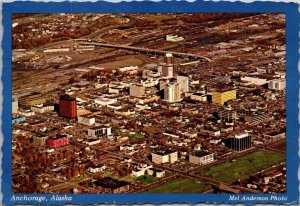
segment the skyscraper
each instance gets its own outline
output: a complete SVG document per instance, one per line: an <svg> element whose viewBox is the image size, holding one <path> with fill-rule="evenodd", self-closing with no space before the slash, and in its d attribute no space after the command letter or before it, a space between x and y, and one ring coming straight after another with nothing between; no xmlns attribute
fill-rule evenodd
<svg viewBox="0 0 300 206"><path fill-rule="evenodd" d="M165 77L172 78L173 76L173 69L174 61L173 57L171 53L167 53L165 57L165 61L163 65L162 63L160 66L162 68L158 69L161 70L162 76L167 76Z"/></svg>
<svg viewBox="0 0 300 206"><path fill-rule="evenodd" d="M167 84L164 90L164 99L169 102L177 102L181 100L180 89L180 87L178 83L174 82Z"/></svg>
<svg viewBox="0 0 300 206"><path fill-rule="evenodd" d="M251 136L247 133L244 133L236 135L233 137L229 138L225 140L225 145L231 149L237 151L242 151L252 147Z"/></svg>
<svg viewBox="0 0 300 206"><path fill-rule="evenodd" d="M173 67L174 63L174 59L172 53L167 53L165 57L165 61L166 65L172 65Z"/></svg>
<svg viewBox="0 0 300 206"><path fill-rule="evenodd" d="M182 92L184 93L189 91L189 78L186 76L177 76L177 82L180 86L180 88L181 92Z"/></svg>
<svg viewBox="0 0 300 206"><path fill-rule="evenodd" d="M76 118L77 116L77 108L76 99L71 97L68 95L61 95L59 101L59 114L61 117L72 118Z"/></svg>
<svg viewBox="0 0 300 206"><path fill-rule="evenodd" d="M143 97L141 96L145 95L145 87L143 85L139 84L131 84L129 90L130 96L137 97Z"/></svg>

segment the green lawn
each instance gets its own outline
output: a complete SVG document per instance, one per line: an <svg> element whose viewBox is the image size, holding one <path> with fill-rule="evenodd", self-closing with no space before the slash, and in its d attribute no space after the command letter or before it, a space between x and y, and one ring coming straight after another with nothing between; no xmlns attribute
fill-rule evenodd
<svg viewBox="0 0 300 206"><path fill-rule="evenodd" d="M105 172L104 177L109 177L113 179L117 179L116 180L120 179L120 177L116 175L113 175L112 172Z"/></svg>
<svg viewBox="0 0 300 206"><path fill-rule="evenodd" d="M203 183L199 183L194 180L186 178L180 178L182 179L177 179L175 180L159 186L157 187L152 188L149 190L144 193L147 193L191 193L202 193L212 188L211 187L211 186Z"/></svg>
<svg viewBox="0 0 300 206"><path fill-rule="evenodd" d="M232 182L239 179L246 177L254 173L262 170L273 165L283 162L286 158L284 154L282 154L270 151L258 151L253 153L252 153L236 159L236 161L232 162L226 162L209 168L202 171L201 174L223 182Z"/></svg>
<svg viewBox="0 0 300 206"><path fill-rule="evenodd" d="M136 180L142 182L144 184L149 184L154 182L158 180L157 178L149 175L142 175L144 176L137 177Z"/></svg>
<svg viewBox="0 0 300 206"><path fill-rule="evenodd" d="M136 133L130 136L133 136L131 137L138 138L143 138L144 136L144 135L140 133Z"/></svg>

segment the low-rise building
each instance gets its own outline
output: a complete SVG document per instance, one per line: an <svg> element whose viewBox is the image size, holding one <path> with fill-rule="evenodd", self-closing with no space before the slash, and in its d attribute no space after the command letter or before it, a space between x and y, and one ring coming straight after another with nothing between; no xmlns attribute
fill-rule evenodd
<svg viewBox="0 0 300 206"><path fill-rule="evenodd" d="M255 77L251 77L245 76L246 77L241 77L241 80L244 81L250 82L255 85L263 85L268 83L268 80L266 79L259 78Z"/></svg>
<svg viewBox="0 0 300 206"><path fill-rule="evenodd" d="M89 128L88 131L88 136L91 137L96 138L94 137L106 136L110 136L111 134L111 127L95 127L93 128Z"/></svg>
<svg viewBox="0 0 300 206"><path fill-rule="evenodd" d="M207 96L208 95L199 93L195 93L193 94L189 97L193 100L197 101L206 102L207 100Z"/></svg>
<svg viewBox="0 0 300 206"><path fill-rule="evenodd" d="M209 152L199 151L195 152L194 154L190 154L189 157L189 161L190 163L202 165L207 164L214 161L214 154Z"/></svg>
<svg viewBox="0 0 300 206"><path fill-rule="evenodd" d="M152 165L144 164L137 164L139 165L135 165L133 170L132 171L131 175L137 177L145 175L146 172L153 167Z"/></svg>
<svg viewBox="0 0 300 206"><path fill-rule="evenodd" d="M57 148L67 145L69 142L69 140L67 136L63 135L58 135L55 137L51 137L47 139L47 145L50 147Z"/></svg>
<svg viewBox="0 0 300 206"><path fill-rule="evenodd" d="M134 110L126 109L122 109L118 110L114 110L114 113L118 115L125 116L127 116L135 114L135 111Z"/></svg>
<svg viewBox="0 0 300 206"><path fill-rule="evenodd" d="M129 190L129 183L124 181L116 180L109 177L105 177L97 180L93 182L93 184L95 187L99 187L104 190L105 193L118 193L127 192L125 191Z"/></svg>
<svg viewBox="0 0 300 206"><path fill-rule="evenodd" d="M155 164L170 163L172 164L178 160L178 152L170 149L166 149L168 150L158 150L154 152L151 153L152 157L152 162L157 163Z"/></svg>
<svg viewBox="0 0 300 206"><path fill-rule="evenodd" d="M16 117L18 118L14 118L13 117L12 122L13 125L17 123L21 123L26 121L26 118L24 117Z"/></svg>
<svg viewBox="0 0 300 206"><path fill-rule="evenodd" d="M102 170L101 169L100 167L96 167L92 166L93 167L89 167L88 170L89 172L94 173L98 173Z"/></svg>
<svg viewBox="0 0 300 206"><path fill-rule="evenodd" d="M47 112L54 111L54 105L46 105L40 104L42 105L36 105L31 107L31 111L38 113L43 113Z"/></svg>
<svg viewBox="0 0 300 206"><path fill-rule="evenodd" d="M140 104L144 104L157 101L161 98L157 95L147 95L149 96L145 96L138 99L138 101Z"/></svg>
<svg viewBox="0 0 300 206"><path fill-rule="evenodd" d="M48 137L46 136L41 136L35 135L37 136L33 136L33 145L39 146L43 146L46 145Z"/></svg>
<svg viewBox="0 0 300 206"><path fill-rule="evenodd" d="M78 123L85 125L94 125L95 123L95 117L87 116L78 116L77 119L78 119Z"/></svg>
<svg viewBox="0 0 300 206"><path fill-rule="evenodd" d="M166 35L166 41L175 42L183 41L184 39L184 38L177 35L168 34L170 35Z"/></svg>
<svg viewBox="0 0 300 206"><path fill-rule="evenodd" d="M18 102L19 106L24 107L30 107L34 105L43 104L47 101L46 100L42 95L43 94L36 92L34 92L32 93L18 98Z"/></svg>
<svg viewBox="0 0 300 206"><path fill-rule="evenodd" d="M218 112L218 115L221 120L225 119L226 120L236 120L237 118L237 112L232 110L222 110Z"/></svg>
<svg viewBox="0 0 300 206"><path fill-rule="evenodd" d="M35 112L30 110L19 110L18 113L23 116L28 117L36 115L35 114Z"/></svg>
<svg viewBox="0 0 300 206"><path fill-rule="evenodd" d="M268 87L269 89L280 90L284 90L286 87L286 80L284 79L275 79L270 81L269 80Z"/></svg>
<svg viewBox="0 0 300 206"><path fill-rule="evenodd" d="M101 143L101 139L89 139L84 143L87 144L89 146L90 146Z"/></svg>
<svg viewBox="0 0 300 206"><path fill-rule="evenodd" d="M94 102L97 104L102 105L100 106L105 106L116 103L117 101L117 99L111 98L99 97L101 98L95 99L94 98Z"/></svg>

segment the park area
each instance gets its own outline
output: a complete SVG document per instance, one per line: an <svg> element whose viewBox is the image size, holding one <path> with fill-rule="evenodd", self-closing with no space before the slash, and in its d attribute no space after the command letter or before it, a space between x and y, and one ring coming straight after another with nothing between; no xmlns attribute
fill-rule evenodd
<svg viewBox="0 0 300 206"><path fill-rule="evenodd" d="M262 151L257 151L253 153L248 154L242 157L238 158L233 161L228 161L224 163L214 166L199 172L201 175L209 177L213 179L227 183L233 182L233 181L250 176L250 175L260 171L271 166L284 162L286 158L285 154L278 153L270 151L260 150Z"/></svg>
<svg viewBox="0 0 300 206"><path fill-rule="evenodd" d="M144 193L182 193L180 194L189 193L202 193L212 188L211 186L203 183L200 183L194 180L186 178L180 178L159 186L152 188Z"/></svg>

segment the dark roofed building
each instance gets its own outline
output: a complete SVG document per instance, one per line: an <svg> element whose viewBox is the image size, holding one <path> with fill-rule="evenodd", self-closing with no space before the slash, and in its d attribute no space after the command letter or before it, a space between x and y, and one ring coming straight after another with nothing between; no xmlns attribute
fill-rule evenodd
<svg viewBox="0 0 300 206"><path fill-rule="evenodd" d="M95 185L95 186L103 188L105 191L105 193L121 193L127 191L129 188L129 184L128 182L116 180L109 177L107 177L99 179L92 183Z"/></svg>
<svg viewBox="0 0 300 206"><path fill-rule="evenodd" d="M214 161L214 154L209 152L204 151L201 151L197 152L193 153L195 154L190 154L189 157L189 162L195 164L199 164L201 165L209 163Z"/></svg>
<svg viewBox="0 0 300 206"><path fill-rule="evenodd" d="M32 93L21 97L18 99L18 103L20 106L25 108L26 107L30 107L34 105L42 104L46 102L46 100L42 95L41 93L36 92L32 92Z"/></svg>

